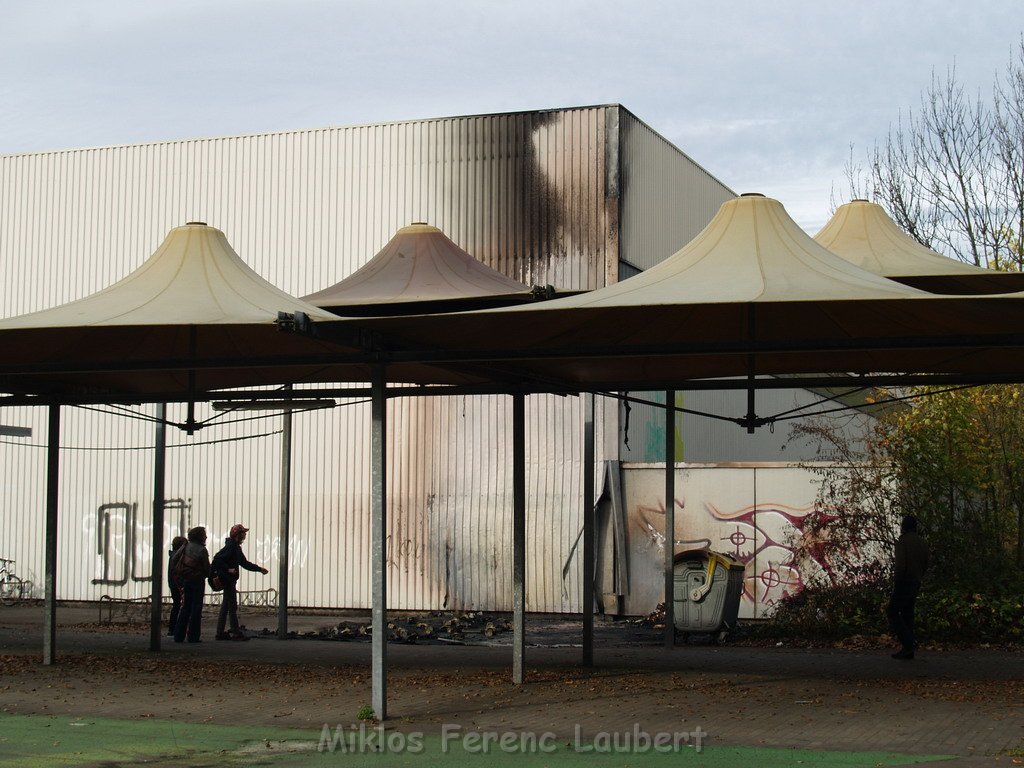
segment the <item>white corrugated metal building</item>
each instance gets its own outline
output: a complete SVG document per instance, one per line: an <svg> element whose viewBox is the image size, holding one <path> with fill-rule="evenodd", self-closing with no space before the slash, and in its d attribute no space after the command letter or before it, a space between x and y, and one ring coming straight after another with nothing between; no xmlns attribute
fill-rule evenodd
<svg viewBox="0 0 1024 768"><path fill-rule="evenodd" d="M733 192L627 110L613 105L0 156L0 318L54 306L96 292L140 265L173 226L198 219L222 229L237 252L260 274L295 297L337 282L371 258L400 227L418 220L433 224L481 261L524 283L593 289L651 266L690 241ZM334 410L295 416L291 541L278 542L279 417L234 422L224 416L192 436L172 430L169 442L167 539L194 525L207 525L214 548L235 521L251 526L247 554L271 567L282 545L291 552L290 604L357 608L369 606L369 405L346 400ZM508 610L511 606L511 402L502 395L393 400L389 404L389 606L398 609L474 608ZM68 408L62 421L58 598L96 600L102 595L140 597L149 594L153 424L132 416L155 409ZM582 404L579 398L532 396L527 399L528 610L548 612L580 612L580 565L572 550L582 525ZM0 412L4 423L33 427L36 438L0 438L0 557L15 559L18 574L41 585L44 499L45 415L41 409L9 407ZM661 415L634 410L632 449L621 445L622 414L615 403L603 402L597 415L598 460L664 461L645 449ZM677 455L707 461L776 459L777 437L762 434L731 447L737 428L714 459L717 437L694 432L700 420L682 419L686 449ZM244 589L273 588L273 579L249 574ZM689 395L714 410L716 394ZM169 406L170 419L184 421L184 406ZM807 497L805 476L795 495ZM642 611L644 599L626 604Z"/></svg>

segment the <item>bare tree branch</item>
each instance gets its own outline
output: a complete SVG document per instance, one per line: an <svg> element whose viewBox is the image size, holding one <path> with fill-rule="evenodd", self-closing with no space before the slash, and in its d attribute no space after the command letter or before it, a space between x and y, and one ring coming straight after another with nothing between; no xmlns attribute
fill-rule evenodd
<svg viewBox="0 0 1024 768"><path fill-rule="evenodd" d="M1020 270L1024 267L1024 35L1002 79L995 82L990 103L979 94L971 97L958 79L955 65L942 78L933 73L931 83L922 93L918 110L901 113L883 141L877 142L867 156L866 167L855 161L853 150L844 170L851 196L868 197L884 206L899 225L924 245L969 263L990 268Z"/></svg>

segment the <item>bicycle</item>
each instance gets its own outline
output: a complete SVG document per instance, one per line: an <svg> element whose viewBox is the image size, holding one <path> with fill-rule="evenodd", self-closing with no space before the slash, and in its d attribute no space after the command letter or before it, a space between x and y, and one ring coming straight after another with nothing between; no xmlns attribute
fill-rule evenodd
<svg viewBox="0 0 1024 768"><path fill-rule="evenodd" d="M31 582L28 582L15 574L12 567L16 561L0 557L0 602L5 606L12 606L31 591Z"/></svg>

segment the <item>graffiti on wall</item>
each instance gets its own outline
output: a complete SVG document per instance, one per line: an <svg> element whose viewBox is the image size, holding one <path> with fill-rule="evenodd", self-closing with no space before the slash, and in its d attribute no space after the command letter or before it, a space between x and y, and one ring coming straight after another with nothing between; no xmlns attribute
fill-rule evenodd
<svg viewBox="0 0 1024 768"><path fill-rule="evenodd" d="M246 546L251 553L248 557L252 562L265 564L279 561L281 549L281 537L267 534L263 536L246 540ZM289 538L287 549L289 570L305 568L310 552L310 545L303 539L293 534Z"/></svg>
<svg viewBox="0 0 1024 768"><path fill-rule="evenodd" d="M100 505L95 514L86 518L84 528L86 535L95 535L99 576L91 580L93 584L120 586L133 582L152 581L152 575L148 565L151 561L151 544L147 545L146 540L152 541L153 526L140 519L138 502L112 502ZM183 534L187 530L192 500L172 499L165 501L165 540Z"/></svg>
<svg viewBox="0 0 1024 768"><path fill-rule="evenodd" d="M676 553L694 549L708 549L729 554L745 566L741 611L746 617L762 615L786 595L797 593L812 576L829 569L824 547L815 547L808 522L814 510L814 488L808 475L790 471L761 472L756 494L754 472L745 469L689 470L685 476L686 498L675 498L676 524L672 544ZM663 599L657 574L663 566L666 545L664 501L654 496L658 476L645 474L632 488L637 495L629 508L631 568L650 576L631 583L630 612L646 612ZM762 494L771 501L751 503ZM798 550L810 555L799 560Z"/></svg>
<svg viewBox="0 0 1024 768"><path fill-rule="evenodd" d="M96 576L92 580L93 585L124 586L134 582L152 581L152 554L153 526L145 512L140 514L139 502L109 502L99 506L94 514L87 515L83 523L83 532L95 542L96 564ZM165 501L164 540L168 545L174 536L184 536L192 525L192 499L170 499ZM247 543L250 559L261 563L278 561L281 547L281 537L269 535L250 538ZM294 534L288 541L289 565L291 569L304 568L308 559L310 550L309 543ZM209 530L208 546L213 554L219 545L210 542L220 542L228 535L226 530L222 537L215 531Z"/></svg>
<svg viewBox="0 0 1024 768"><path fill-rule="evenodd" d="M804 584L805 571L810 564L798 561L796 551L802 540L805 519L814 511L814 506L796 507L775 503L756 504L729 511L720 509L710 503L704 503L705 510L711 519L722 524L722 534L713 548L730 554L745 565L744 599L757 602L766 607L772 606L785 596L799 592Z"/></svg>

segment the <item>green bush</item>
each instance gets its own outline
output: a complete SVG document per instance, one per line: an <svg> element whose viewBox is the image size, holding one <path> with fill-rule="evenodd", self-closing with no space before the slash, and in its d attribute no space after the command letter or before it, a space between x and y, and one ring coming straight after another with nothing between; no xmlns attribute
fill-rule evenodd
<svg viewBox="0 0 1024 768"><path fill-rule="evenodd" d="M916 625L919 643L1024 643L1024 584L1017 577L994 578L981 590L949 584L935 577L925 583L917 602ZM855 582L839 585L823 583L809 585L803 590L780 601L771 617L752 634L762 637L816 641L834 641L856 636L875 636L889 633L886 612L892 581L882 576L867 576Z"/></svg>
<svg viewBox="0 0 1024 768"><path fill-rule="evenodd" d="M981 592L951 585L931 584L923 591L917 602L917 624L920 628L919 633L923 641L949 642L1016 643L1024 641L1024 608L1022 604L1022 584L1008 580L997 580Z"/></svg>
<svg viewBox="0 0 1024 768"><path fill-rule="evenodd" d="M876 635L886 631L885 607L887 596L887 589L882 579L864 579L853 583L838 585L823 582L806 586L799 592L784 598L777 604L770 618L760 629L759 634L770 637L816 640L836 640L857 635Z"/></svg>

